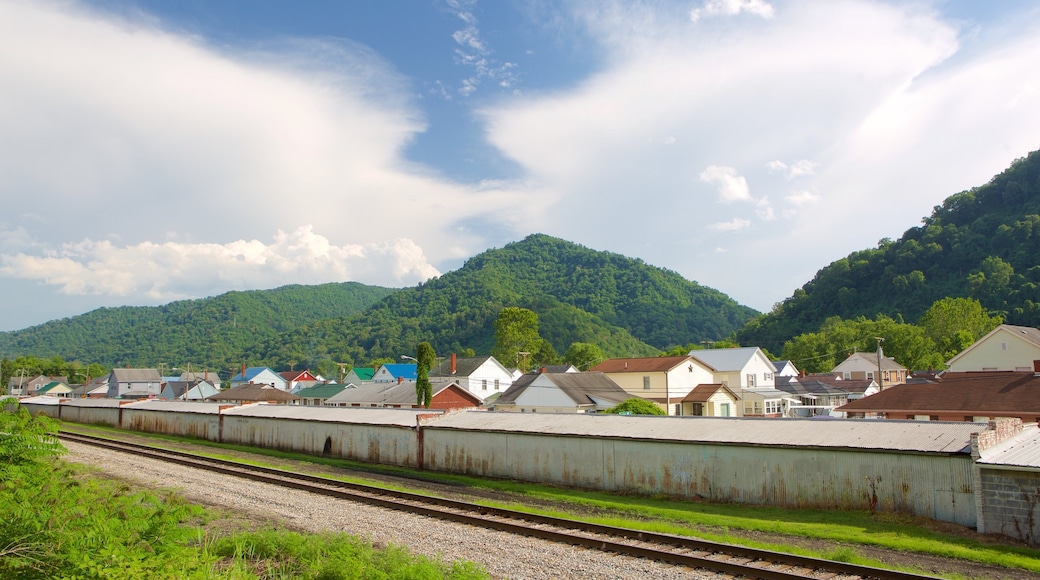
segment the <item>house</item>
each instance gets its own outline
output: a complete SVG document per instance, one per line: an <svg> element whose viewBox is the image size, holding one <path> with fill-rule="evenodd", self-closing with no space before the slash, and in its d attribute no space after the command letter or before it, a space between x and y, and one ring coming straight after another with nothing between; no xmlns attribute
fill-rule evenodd
<svg viewBox="0 0 1040 580"><path fill-rule="evenodd" d="M775 361L771 361L775 369L774 378L779 377L789 377L798 376L800 373L791 360L777 360Z"/></svg>
<svg viewBox="0 0 1040 580"><path fill-rule="evenodd" d="M909 373L906 368L896 362L893 358L884 356L883 352L880 353L881 362L879 367L879 353L874 353L854 352L832 370L831 373L841 376L843 380L872 380L877 381L881 389L896 385L905 383ZM880 368L881 374L877 376Z"/></svg>
<svg viewBox="0 0 1040 580"><path fill-rule="evenodd" d="M345 384L350 383L359 384L372 381L375 369L371 367L355 367L347 373L341 382Z"/></svg>
<svg viewBox="0 0 1040 580"><path fill-rule="evenodd" d="M615 406L624 401L635 397L617 384L605 373L593 371L582 373L526 373L494 401L493 410L497 412L564 413L588 413L602 411Z"/></svg>
<svg viewBox="0 0 1040 580"><path fill-rule="evenodd" d="M59 381L53 381L36 390L36 396L43 396L63 398L68 398L72 392L73 389L68 385Z"/></svg>
<svg viewBox="0 0 1040 580"><path fill-rule="evenodd" d="M243 404L252 403L283 404L296 404L301 398L283 389L261 383L245 383L220 392L207 398L206 401Z"/></svg>
<svg viewBox="0 0 1040 580"><path fill-rule="evenodd" d="M794 377L787 376L777 378L775 387L797 400L788 406L787 415L795 417L811 417L823 415L827 416L831 415L834 409L845 404L849 401L850 393L840 387L810 376L804 377Z"/></svg>
<svg viewBox="0 0 1040 580"><path fill-rule="evenodd" d="M197 381L204 381L219 388L222 382L217 372L205 370L201 371L192 371L188 371L182 372L176 380L188 382Z"/></svg>
<svg viewBox="0 0 1040 580"><path fill-rule="evenodd" d="M1033 360L1040 360L1040 330L1030 327L1006 325L1002 324L952 358L947 362L948 372L987 371L1008 371L1029 372L1033 370Z"/></svg>
<svg viewBox="0 0 1040 580"><path fill-rule="evenodd" d="M207 381L198 379L187 381L167 381L157 398L166 400L197 401L204 401L211 396L218 394L221 390L219 384L215 385Z"/></svg>
<svg viewBox="0 0 1040 580"><path fill-rule="evenodd" d="M161 392L162 386L161 377L157 369L144 369L118 368L109 373L108 390L108 398L145 398L151 396L157 396Z"/></svg>
<svg viewBox="0 0 1040 580"><path fill-rule="evenodd" d="M230 384L232 388L252 383L269 385L284 391L288 391L288 385L283 377L268 367L246 367L243 365L240 372L231 377Z"/></svg>
<svg viewBox="0 0 1040 580"><path fill-rule="evenodd" d="M742 347L740 348L731 348L695 350L690 351L689 355L714 369L713 380L705 382L724 384L735 392L742 389L751 388L772 388L775 384L776 367L759 347Z"/></svg>
<svg viewBox="0 0 1040 580"><path fill-rule="evenodd" d="M716 417L725 417L738 416L738 404L741 398L726 386L720 384L701 384L694 388L681 402L682 408L681 415Z"/></svg>
<svg viewBox="0 0 1040 580"><path fill-rule="evenodd" d="M495 393L502 393L510 387L513 381L512 373L492 356L468 357L458 357L453 352L449 358L443 361L428 373L431 379L436 377L453 379L461 386L482 399L486 398Z"/></svg>
<svg viewBox="0 0 1040 580"><path fill-rule="evenodd" d="M746 417L755 417L778 418L788 416L790 405L797 405L800 401L784 391L771 387L756 387L752 388L745 388L740 391L743 402L742 415Z"/></svg>
<svg viewBox="0 0 1040 580"><path fill-rule="evenodd" d="M417 377L417 364L401 364L385 364L379 367L373 375L372 381L379 383L387 383L398 382L399 379L414 381Z"/></svg>
<svg viewBox="0 0 1040 580"><path fill-rule="evenodd" d="M325 401L323 406L392 408L415 409L422 408L417 401L415 381L402 380L393 383L381 382L366 383L359 386L349 386ZM442 410L476 408L482 403L481 399L449 378L431 378L432 395L430 409Z"/></svg>
<svg viewBox="0 0 1040 580"><path fill-rule="evenodd" d="M659 357L608 359L592 367L588 372L601 372L632 396L647 399L655 402L670 415L682 414L682 401L698 385L719 382L714 380L714 368L691 356L668 356Z"/></svg>
<svg viewBox="0 0 1040 580"><path fill-rule="evenodd" d="M300 399L299 404L306 406L322 406L330 398L348 387L344 384L328 383L323 383L300 389L295 393Z"/></svg>
<svg viewBox="0 0 1040 580"><path fill-rule="evenodd" d="M68 378L64 376L49 376L40 374L33 376L25 375L13 376L9 379L8 388L8 394L14 396L37 396L39 389L53 382L59 382L67 385L69 382Z"/></svg>
<svg viewBox="0 0 1040 580"><path fill-rule="evenodd" d="M290 392L296 393L300 390L314 386L322 382L308 370L296 371L291 370L278 373L286 382L287 388Z"/></svg>
<svg viewBox="0 0 1040 580"><path fill-rule="evenodd" d="M947 421L986 422L1003 417L1018 418L1027 423L1040 422L1040 363L1036 372L1016 372L1012 371L944 373L942 379L933 383L897 385L870 396L849 403L837 409L851 418L875 418Z"/></svg>
<svg viewBox="0 0 1040 580"><path fill-rule="evenodd" d="M848 401L854 400L875 394L881 390L879 385L874 379L844 379L839 375L822 373L820 374L810 374L798 378L799 382L810 381L815 381L838 389L848 394ZM909 383L910 378L906 379Z"/></svg>

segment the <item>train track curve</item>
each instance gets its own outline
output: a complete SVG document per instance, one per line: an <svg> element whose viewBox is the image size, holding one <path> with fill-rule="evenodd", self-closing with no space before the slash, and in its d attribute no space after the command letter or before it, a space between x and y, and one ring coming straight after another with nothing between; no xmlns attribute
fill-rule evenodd
<svg viewBox="0 0 1040 580"><path fill-rule="evenodd" d="M687 537L649 532L479 505L472 503L354 483L279 469L252 465L100 437L61 432L61 439L255 481L450 521L573 545L741 577L775 580L802 578L840 578L844 580L896 580L925 579L934 577L713 542Z"/></svg>

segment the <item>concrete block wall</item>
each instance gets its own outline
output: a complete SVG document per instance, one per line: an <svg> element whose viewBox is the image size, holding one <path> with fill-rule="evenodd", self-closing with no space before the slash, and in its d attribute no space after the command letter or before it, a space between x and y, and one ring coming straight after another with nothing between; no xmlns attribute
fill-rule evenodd
<svg viewBox="0 0 1040 580"><path fill-rule="evenodd" d="M984 532L1001 534L1024 541L1032 546L1040 546L1040 480L1035 472L994 469L987 468L981 470L982 485L979 494L981 502L981 517L985 524Z"/></svg>

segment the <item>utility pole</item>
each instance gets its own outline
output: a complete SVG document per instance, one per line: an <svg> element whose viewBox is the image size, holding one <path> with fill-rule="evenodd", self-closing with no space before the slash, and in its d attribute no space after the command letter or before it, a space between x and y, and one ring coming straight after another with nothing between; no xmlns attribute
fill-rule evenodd
<svg viewBox="0 0 1040 580"><path fill-rule="evenodd" d="M882 337L875 337L877 341L877 367L878 369L877 378L879 386L879 391L884 389L884 382L882 372L882 368L883 350L881 344L885 338Z"/></svg>
<svg viewBox="0 0 1040 580"><path fill-rule="evenodd" d="M521 366L522 372L526 374L527 371L526 366L526 357L532 353L525 351L519 351L517 354L517 361L519 365L521 357L523 362Z"/></svg>

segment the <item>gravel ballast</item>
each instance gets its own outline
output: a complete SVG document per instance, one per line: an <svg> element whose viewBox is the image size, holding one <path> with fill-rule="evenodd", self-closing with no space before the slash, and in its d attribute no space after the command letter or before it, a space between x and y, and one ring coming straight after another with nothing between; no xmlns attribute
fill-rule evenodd
<svg viewBox="0 0 1040 580"><path fill-rule="evenodd" d="M708 572L559 544L395 511L244 480L66 441L69 452L64 457L67 461L92 465L112 476L150 488L176 489L190 501L224 508L257 520L269 520L282 527L309 532L342 532L366 538L376 545L394 544L404 546L413 552L446 561L467 560L482 564L493 577L525 580L572 578L593 579L711 579L723 577Z"/></svg>

